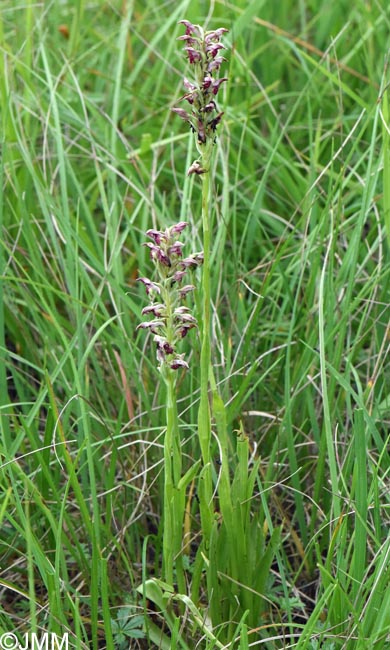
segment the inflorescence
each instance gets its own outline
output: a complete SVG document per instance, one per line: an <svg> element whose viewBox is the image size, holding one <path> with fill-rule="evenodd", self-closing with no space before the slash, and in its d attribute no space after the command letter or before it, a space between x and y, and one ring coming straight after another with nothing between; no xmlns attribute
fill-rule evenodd
<svg viewBox="0 0 390 650"><path fill-rule="evenodd" d="M154 340L157 346L157 358L160 369L168 367L175 371L181 368L188 368L188 363L183 359L184 355L178 353L177 348L179 341L186 336L190 329L197 327L197 322L187 306L182 304L186 296L196 288L193 284L183 284L183 280L188 270L194 269L203 263L203 253L195 253L183 259L182 253L183 243L177 240L177 236L186 228L188 222L181 222L162 231L151 229L145 233L153 241L143 244L149 248L151 257L155 265L159 281L154 282L144 277L137 279L145 285L147 294L151 300L151 304L142 310L143 315L153 315L153 320L143 322L136 328L149 329L154 336Z"/></svg>
<svg viewBox="0 0 390 650"><path fill-rule="evenodd" d="M205 32L201 26L193 24L185 19L179 22L185 25L186 31L185 35L178 37L185 42L185 50L188 60L194 71L194 77L193 82L184 77L184 85L187 91L181 100L185 100L192 106L189 112L181 108L171 109L190 125L197 137L197 145L199 153L203 153L204 146L210 142L214 142L216 129L224 113L218 111L216 97L222 83L228 81L226 77L218 78L220 65L226 60L219 52L226 47L220 42L221 36L229 30L222 28ZM198 161L190 167L189 173L201 174L206 172Z"/></svg>

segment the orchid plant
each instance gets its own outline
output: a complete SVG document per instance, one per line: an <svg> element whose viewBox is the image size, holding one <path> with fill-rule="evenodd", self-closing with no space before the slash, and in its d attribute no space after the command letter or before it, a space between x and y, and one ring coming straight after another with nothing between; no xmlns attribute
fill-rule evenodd
<svg viewBox="0 0 390 650"><path fill-rule="evenodd" d="M156 346L158 366L167 388L167 401L166 412L167 426L164 444L165 477L163 554L165 580L172 585L174 565L180 586L184 588L184 580L181 565L181 536L184 512L184 497L183 488L188 482L181 477L182 470L181 447L176 404L176 386L177 370L188 369L188 363L179 351L180 341L197 323L188 306L183 304L184 299L195 287L191 284L183 285L183 279L187 271L203 264L202 289L203 302L202 309L201 390L198 424L199 440L203 462L202 479L201 519L204 543L206 547L211 534L212 520L212 478L210 457L211 417L208 398L210 366L210 166L217 128L224 114L218 110L216 98L221 85L228 78L219 76L220 67L225 60L221 53L224 47L220 39L227 30L223 28L205 32L202 27L183 19L186 33L178 38L185 43L184 51L193 70L193 80L184 78L185 95L181 98L189 103L189 111L176 107L171 109L188 123L195 134L199 158L192 163L187 173L202 176L202 207L203 253L195 253L186 258L182 256L183 243L176 239L187 226L187 222L180 222L162 231L148 230L146 234L152 241L145 244L149 249L158 276L156 281L143 277L139 279L144 285L152 304L143 309L142 314L153 318L141 323L137 328L151 331Z"/></svg>
<svg viewBox="0 0 390 650"><path fill-rule="evenodd" d="M171 109L188 123L195 136L195 143L200 157L191 164L188 173L202 176L202 222L204 259L202 281L202 338L201 361L201 390L198 420L198 433L203 462L201 489L204 497L200 501L200 506L204 545L208 546L213 521L212 508L212 473L210 452L211 438L211 416L209 402L209 392L210 386L215 389L211 365L210 337L211 317L210 262L211 215L210 204L211 185L210 180L212 159L217 129L223 115L217 105L217 96L223 82L227 81L227 77L219 77L221 65L227 60L220 54L225 48L220 39L228 30L224 28L206 31L199 25L195 25L187 20L183 20L179 22L185 26L185 34L178 38L185 43L184 50L193 74L191 80L184 78L185 95L180 99L189 103L189 111L176 107Z"/></svg>
<svg viewBox="0 0 390 650"><path fill-rule="evenodd" d="M217 95L227 77L220 77L220 69L225 60L221 53L225 48L220 39L228 31L224 28L208 31L184 19L185 34L180 37L192 74L191 79L184 78L185 93L179 101L188 103L188 108L174 107L173 111L189 125L194 135L198 156L186 172L201 180L203 253L195 253L183 258L183 244L176 239L188 224L181 222L162 231L150 230L146 233L152 241L147 244L158 275L157 280L141 279L152 302L142 313L152 318L138 326L153 333L159 369L167 386L166 427L164 446L165 475L163 555L164 559L164 582L158 579L147 581L142 588L143 595L152 600L163 610L173 639L181 622L165 604L176 598L179 614L185 611L179 607L189 608L199 628L215 647L227 647L241 625L257 626L266 605L267 578L280 537L280 529L274 528L266 544L262 509L252 510L256 486L259 480L259 458L249 466L249 440L241 429L235 443L228 431L226 408L218 392L211 361L211 302L210 257L213 208L211 201L213 162L217 132L223 115L217 104ZM200 398L197 428L201 456L182 477L181 441L179 431L176 398L176 380L178 372L187 371L189 365L180 350L181 339L198 326L195 318L184 301L194 288L194 284L185 284L184 277L187 270L202 265L201 304L198 315L201 338L200 371ZM183 558L187 550L185 506L186 488L196 478L201 525L201 540L189 574L185 574ZM216 438L220 457L218 467L212 467L211 441L212 431ZM199 611L203 593L207 593L207 616ZM229 464L229 448L234 451L234 463Z"/></svg>

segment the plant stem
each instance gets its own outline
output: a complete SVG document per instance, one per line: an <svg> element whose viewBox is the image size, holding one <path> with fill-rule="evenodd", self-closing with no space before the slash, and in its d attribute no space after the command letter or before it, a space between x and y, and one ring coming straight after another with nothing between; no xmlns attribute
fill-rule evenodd
<svg viewBox="0 0 390 650"><path fill-rule="evenodd" d="M181 550L183 531L184 505L184 490L180 490L178 486L182 471L182 463L176 394L176 373L169 368L165 368L164 379L167 387L166 418L167 427L164 444L164 469L165 473L164 494L164 524L163 545L164 579L168 584L173 585L173 572L175 565L179 592L184 593L185 587L184 571L182 567Z"/></svg>
<svg viewBox="0 0 390 650"><path fill-rule="evenodd" d="M164 442L164 523L163 546L164 574L164 580L169 584L173 585L173 557L174 557L172 545L173 537L173 496L174 492L173 469L173 452L175 432L177 421L174 380L169 370L164 378L167 388L166 417L166 421L167 427Z"/></svg>
<svg viewBox="0 0 390 650"><path fill-rule="evenodd" d="M198 418L198 425L199 439L203 463L203 470L201 475L202 485L200 492L200 507L204 544L208 548L212 526L212 483L210 453L211 431L211 415L209 401L209 372L211 360L210 339L211 305L210 276L210 168L212 143L208 142L203 148L201 166L207 170L202 176L202 212L203 246L204 257L202 281L202 308L203 314L201 358L201 383L200 404Z"/></svg>

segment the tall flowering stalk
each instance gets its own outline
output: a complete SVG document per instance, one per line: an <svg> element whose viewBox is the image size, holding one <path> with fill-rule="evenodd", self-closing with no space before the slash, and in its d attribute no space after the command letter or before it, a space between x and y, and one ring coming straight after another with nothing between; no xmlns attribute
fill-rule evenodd
<svg viewBox="0 0 390 650"><path fill-rule="evenodd" d="M229 467L229 437L225 406L218 393L211 363L210 342L211 298L210 294L211 180L212 158L217 129L223 115L217 107L216 99L221 85L227 79L218 75L223 62L221 38L227 30L206 31L188 21L180 21L185 27L185 34L181 38L193 74L191 79L184 79L185 93L181 99L190 106L172 109L192 128L199 156L190 166L188 173L199 176L202 184L202 204L203 254L194 254L186 258L182 256L183 245L177 239L187 224L182 222L163 231L149 230L147 234L152 241L147 244L157 271L157 281L140 278L152 303L142 311L150 319L138 326L150 331L155 340L159 368L167 387L167 428L164 444L165 473L163 554L165 583L159 580L146 581L142 586L142 593L163 611L173 639L178 639L177 621L171 603L175 600L189 608L193 619L214 647L231 647L239 625L243 632L246 626L260 630L266 603L267 580L281 533L275 527L266 544L263 513L252 508L259 477L259 458L249 470L249 442L243 430L236 441L236 468ZM188 268L199 266L203 260L201 330L202 338L201 361L201 395L198 419L198 427L201 456L183 476L176 399L177 374L189 366L180 351L180 341L197 323L184 302L185 296L195 287L183 283ZM188 594L183 565L183 528L186 488L198 476L198 492L203 540L192 568L190 598ZM220 459L218 486L218 517L214 517L211 453L211 417L217 434ZM207 615L201 615L202 601L198 595L206 589ZM177 577L178 593L172 592L174 569ZM185 636L184 622L178 634ZM189 632L193 646L193 628Z"/></svg>
<svg viewBox="0 0 390 650"><path fill-rule="evenodd" d="M199 490L202 525L205 545L207 546L211 535L213 517L211 505L212 499L212 483L210 449L211 437L211 416L208 396L211 373L210 328L211 314L210 267L210 169L217 128L223 115L218 109L216 98L222 83L227 81L227 77L219 77L220 68L225 59L220 52L226 47L220 42L223 34L229 30L222 28L205 32L202 27L184 20L179 22L185 26L185 34L178 39L185 42L184 50L193 73L192 80L184 78L186 93L181 99L189 104L189 110L174 107L173 111L189 124L194 134L199 157L189 168L188 173L199 175L202 180L202 221L204 260L202 280L203 303L202 308L201 391L198 421L199 438L203 462L203 468Z"/></svg>
<svg viewBox="0 0 390 650"><path fill-rule="evenodd" d="M177 373L181 369L187 369L188 365L183 354L179 352L180 342L197 323L188 306L184 304L187 295L195 289L194 285L183 283L188 270L193 269L203 263L203 253L196 253L184 258L182 251L184 244L177 239L188 224L184 222L180 222L162 231L148 230L146 234L152 241L145 244L149 249L151 258L156 268L157 282L144 277L138 279L144 284L151 303L142 310L143 315L152 318L141 323L137 329L145 329L151 331L155 343L158 368L167 388L166 411L166 431L164 441L164 523L163 546L163 574L167 583L172 584L176 557L176 573L180 591L185 591L185 583L181 560L181 552L185 498L185 483L182 476L182 462L176 396Z"/></svg>

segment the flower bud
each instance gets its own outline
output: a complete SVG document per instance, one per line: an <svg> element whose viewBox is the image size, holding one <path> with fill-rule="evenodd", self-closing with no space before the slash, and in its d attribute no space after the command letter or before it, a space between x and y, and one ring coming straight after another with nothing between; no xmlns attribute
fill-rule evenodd
<svg viewBox="0 0 390 650"><path fill-rule="evenodd" d="M170 233L176 234L180 234L188 225L188 222L182 222L184 221L180 222L169 228Z"/></svg>

